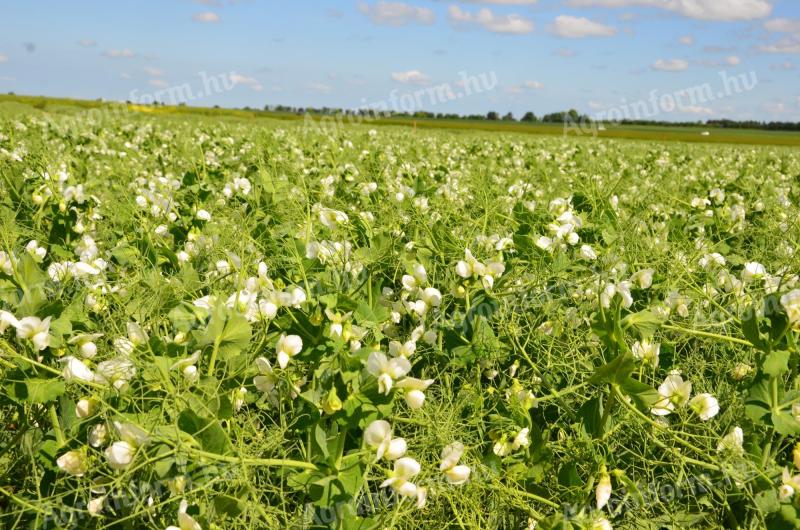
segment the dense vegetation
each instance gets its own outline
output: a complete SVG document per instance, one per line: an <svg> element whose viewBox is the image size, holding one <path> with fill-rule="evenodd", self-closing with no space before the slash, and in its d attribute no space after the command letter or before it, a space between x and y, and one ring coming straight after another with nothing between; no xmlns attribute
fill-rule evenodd
<svg viewBox="0 0 800 530"><path fill-rule="evenodd" d="M132 113L113 117L29 113L0 119L0 526L6 528L477 528L795 528L800 504L800 386L799 381L800 273L800 154L790 149L630 142L598 139L431 132L389 127L311 130L294 121L274 126L247 121L173 118Z"/></svg>

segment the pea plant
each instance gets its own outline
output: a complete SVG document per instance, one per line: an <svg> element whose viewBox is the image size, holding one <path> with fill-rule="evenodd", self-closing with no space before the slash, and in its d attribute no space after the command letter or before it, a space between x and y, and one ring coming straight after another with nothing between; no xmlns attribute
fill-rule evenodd
<svg viewBox="0 0 800 530"><path fill-rule="evenodd" d="M800 155L790 150L438 132L352 126L329 134L293 126L140 116L70 119L54 114L5 116L0 121L0 519L6 528L178 529L267 528L493 528L554 529L669 528L797 528L800 524L800 262L796 254L800 237Z"/></svg>

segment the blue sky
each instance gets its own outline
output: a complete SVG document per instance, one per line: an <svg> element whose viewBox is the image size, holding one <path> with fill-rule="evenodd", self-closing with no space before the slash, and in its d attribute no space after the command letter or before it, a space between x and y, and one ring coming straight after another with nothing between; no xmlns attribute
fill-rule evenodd
<svg viewBox="0 0 800 530"><path fill-rule="evenodd" d="M722 118L800 121L800 3L796 0L599 0L375 1L160 0L146 1L31 0L23 2L4 2L0 36L0 92L124 100L187 99L190 90L189 104L262 107L266 104L357 107L367 104L392 107L405 100L408 108L461 113L512 112L518 117L528 109L539 114L574 107L595 116L624 111L634 104L655 119L672 120ZM463 91L462 77L484 81L469 95ZM743 76L738 91L723 82L722 75ZM434 88L446 83L451 96L434 96ZM224 77L232 83L208 83L208 77Z"/></svg>

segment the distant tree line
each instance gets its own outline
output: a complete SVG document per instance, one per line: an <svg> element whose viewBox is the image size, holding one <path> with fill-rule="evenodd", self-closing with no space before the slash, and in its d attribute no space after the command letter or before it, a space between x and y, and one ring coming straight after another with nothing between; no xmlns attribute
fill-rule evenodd
<svg viewBox="0 0 800 530"><path fill-rule="evenodd" d="M530 110L517 119L510 111L502 115L496 111L490 111L485 114L474 114L438 113L426 111L407 112L381 111L382 115L389 117L424 119L487 121L501 121L531 123L562 123L566 122L581 123L589 123L593 121L591 117L574 109L546 114L540 117ZM616 123L623 125L638 125L684 127L694 127L755 129L785 131L800 131L800 122L780 122L776 121L766 122L751 120L740 121L725 119L714 119L716 120L675 122L648 120L622 120ZM329 107L295 107L283 105L266 105L264 111L298 114L308 113L318 115L367 115L375 112L367 109L354 110Z"/></svg>

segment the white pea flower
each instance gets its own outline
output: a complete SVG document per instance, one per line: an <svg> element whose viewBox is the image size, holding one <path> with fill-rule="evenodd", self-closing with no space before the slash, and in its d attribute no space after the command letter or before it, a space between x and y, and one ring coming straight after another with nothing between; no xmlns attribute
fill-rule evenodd
<svg viewBox="0 0 800 530"><path fill-rule="evenodd" d="M92 333L88 334L80 334L69 339L68 344L73 344L77 346L81 356L86 359L92 359L97 353L97 347L94 341L103 336L103 333Z"/></svg>
<svg viewBox="0 0 800 530"><path fill-rule="evenodd" d="M276 387L277 379L270 363L265 357L258 357L255 362L260 375L254 377L253 382L254 386L261 392L265 393L273 404L277 406L277 392Z"/></svg>
<svg viewBox="0 0 800 530"><path fill-rule="evenodd" d="M114 469L125 469L133 460L138 449L149 441L149 436L146 431L133 424L114 421L113 424L120 440L113 443L110 447L105 450L104 454L110 466Z"/></svg>
<svg viewBox="0 0 800 530"><path fill-rule="evenodd" d="M285 369L288 364L290 359L301 352L303 346L302 339L296 335L288 335L282 334L278 340L276 345L277 357L278 363L281 369Z"/></svg>
<svg viewBox="0 0 800 530"><path fill-rule="evenodd" d="M715 397L707 393L701 393L692 398L689 404L691 408L703 421L707 421L717 415L720 409L718 401Z"/></svg>
<svg viewBox="0 0 800 530"><path fill-rule="evenodd" d="M200 359L202 351L197 349L190 357L175 362L170 368L170 370L180 370L183 376L190 384L197 380L199 374L196 365Z"/></svg>
<svg viewBox="0 0 800 530"><path fill-rule="evenodd" d="M31 340L35 348L40 351L45 349L49 346L51 339L49 332L50 323L52 317L48 317L43 320L34 316L29 316L19 320L16 326L17 334L18 338Z"/></svg>
<svg viewBox="0 0 800 530"><path fill-rule="evenodd" d="M202 530L201 525L191 516L187 512L188 508L188 504L186 500L181 500L178 512L178 526L168 526L165 530Z"/></svg>
<svg viewBox="0 0 800 530"><path fill-rule="evenodd" d="M208 211L204 209L201 209L196 212L196 218L199 220L206 222L211 220L211 215Z"/></svg>
<svg viewBox="0 0 800 530"><path fill-rule="evenodd" d="M389 472L389 477L379 487L391 486L398 495L406 497L418 497L417 486L409 481L420 473L421 468L420 464L414 459L409 457L404 457L395 461L394 467L393 471Z"/></svg>
<svg viewBox="0 0 800 530"><path fill-rule="evenodd" d="M39 246L37 240L29 241L25 248L26 252L28 252L36 263L42 263L48 251L44 248Z"/></svg>
<svg viewBox="0 0 800 530"><path fill-rule="evenodd" d="M75 408L75 413L78 418L83 419L90 417L96 413L99 405L99 403L96 399L90 398L83 398L78 401Z"/></svg>
<svg viewBox="0 0 800 530"><path fill-rule="evenodd" d="M784 295L780 299L781 304L786 312L789 321L794 329L800 331L800 289L796 289Z"/></svg>
<svg viewBox="0 0 800 530"><path fill-rule="evenodd" d="M386 355L380 352L371 352L367 361L367 369L370 374L378 378L378 382L379 392L388 395L393 385L394 381L404 376L410 371L411 367L410 363L406 357L396 357L389 360Z"/></svg>
<svg viewBox="0 0 800 530"><path fill-rule="evenodd" d="M758 280L763 279L766 275L766 271L765 266L757 262L746 262L741 274L742 281L746 283L751 283Z"/></svg>
<svg viewBox="0 0 800 530"><path fill-rule="evenodd" d="M78 477L83 476L86 472L88 468L85 455L79 451L73 450L65 453L56 460L58 467L63 471Z"/></svg>
<svg viewBox="0 0 800 530"><path fill-rule="evenodd" d="M442 299L441 293L438 289L431 287L426 287L422 292L421 299L427 306L432 307L437 307L441 305Z"/></svg>
<svg viewBox="0 0 800 530"><path fill-rule="evenodd" d="M72 356L65 356L59 360L65 365L62 371L62 375L67 382L75 381L73 380L88 382L92 382L96 379L96 375L88 368L84 362Z"/></svg>
<svg viewBox="0 0 800 530"><path fill-rule="evenodd" d="M730 452L737 455L743 454L743 431L740 427L736 426L727 434L721 438L716 448L717 452Z"/></svg>
<svg viewBox="0 0 800 530"><path fill-rule="evenodd" d="M593 261L597 259L597 254L591 246L585 244L580 247L579 256L583 259L589 261Z"/></svg>
<svg viewBox="0 0 800 530"><path fill-rule="evenodd" d="M440 470L445 473L446 480L451 484L458 485L465 483L469 478L472 469L465 465L459 465L458 462L462 456L464 451L464 446L459 442L454 442L442 449L441 458Z"/></svg>
<svg viewBox="0 0 800 530"><path fill-rule="evenodd" d="M18 328L19 324L19 320L10 312L4 310L0 310L0 336L10 327Z"/></svg>
<svg viewBox="0 0 800 530"><path fill-rule="evenodd" d="M595 490L596 506L598 511L605 507L610 499L612 492L611 478L606 469L605 466L602 466L599 480Z"/></svg>
<svg viewBox="0 0 800 530"><path fill-rule="evenodd" d="M148 342L149 338L147 333L138 323L134 322L128 322L126 326L128 337L131 343L135 346L143 345Z"/></svg>
<svg viewBox="0 0 800 530"><path fill-rule="evenodd" d="M99 423L92 427L89 433L88 438L89 445L93 447L97 448L107 443L109 438L107 426L103 423Z"/></svg>
<svg viewBox="0 0 800 530"><path fill-rule="evenodd" d="M106 495L102 495L102 496L94 498L89 501L87 505L87 510L92 517L98 516L102 510L106 499Z"/></svg>
<svg viewBox="0 0 800 530"><path fill-rule="evenodd" d="M591 522L590 530L613 530L612 524L604 517L597 517Z"/></svg>
<svg viewBox="0 0 800 530"><path fill-rule="evenodd" d="M632 275L630 280L634 283L641 289L649 289L652 285L654 273L654 269L645 269L638 271Z"/></svg>
<svg viewBox="0 0 800 530"><path fill-rule="evenodd" d="M515 437L511 444L513 450L517 450L522 447L526 447L530 445L529 434L529 428L526 427L520 430Z"/></svg>
<svg viewBox="0 0 800 530"><path fill-rule="evenodd" d="M659 361L660 345L659 343L655 343L645 339L634 342L631 348L631 352L635 358L651 365L658 366Z"/></svg>
<svg viewBox="0 0 800 530"><path fill-rule="evenodd" d="M111 384L117 391L122 392L128 388L128 382L136 376L136 366L127 356L120 356L101 362L97 366L97 380L102 383Z"/></svg>
<svg viewBox="0 0 800 530"><path fill-rule="evenodd" d="M659 386L658 391L661 398L655 403L651 409L651 413L655 415L662 416L668 415L675 410L676 406L682 406L688 402L692 386L691 382L684 382L681 376L676 374L671 374L666 377L664 382Z"/></svg>
<svg viewBox="0 0 800 530"><path fill-rule="evenodd" d="M241 387L233 392L233 406L235 411L240 411L243 406L245 402L245 398L248 392L247 388Z"/></svg>
<svg viewBox="0 0 800 530"><path fill-rule="evenodd" d="M416 341L406 341L405 343L401 343L398 341L390 341L389 346L389 354L393 357L402 357L409 358L415 353L416 347Z"/></svg>
<svg viewBox="0 0 800 530"><path fill-rule="evenodd" d="M397 388L403 389L406 402L410 408L415 410L422 407L425 399L424 391L435 381L433 379L423 380L411 377L407 377L397 382Z"/></svg>
<svg viewBox="0 0 800 530"><path fill-rule="evenodd" d="M401 457L406 453L407 445L403 438L392 438L392 428L390 424L384 420L375 420L367 426L364 432L364 440L367 445L376 451L377 455L375 460L379 460L385 456L387 460L395 460Z"/></svg>

